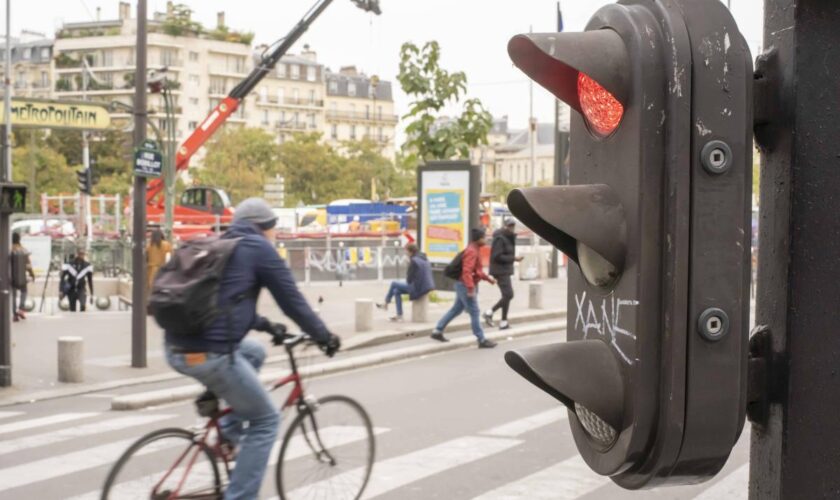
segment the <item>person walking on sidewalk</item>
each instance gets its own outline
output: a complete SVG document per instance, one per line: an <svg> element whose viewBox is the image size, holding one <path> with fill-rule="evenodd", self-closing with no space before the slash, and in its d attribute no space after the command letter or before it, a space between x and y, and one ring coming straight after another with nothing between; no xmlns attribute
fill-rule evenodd
<svg viewBox="0 0 840 500"><path fill-rule="evenodd" d="M82 312L86 312L86 304L85 281L89 286L90 294L92 298L94 293L93 282L93 266L84 259L86 255L84 249L80 248L77 252L76 257L70 262L64 264L59 285L60 289L60 298L67 297L69 302L69 307L71 312L77 311L77 301Z"/></svg>
<svg viewBox="0 0 840 500"><path fill-rule="evenodd" d="M229 405L233 411L221 419L223 446L240 447L225 495L225 500L250 500L258 498L268 461L277 435L280 416L277 407L260 381L258 373L266 358L266 351L258 341L245 338L250 330L274 332L277 326L255 312L260 289L267 289L280 309L331 356L340 348L340 339L332 333L312 309L297 287L291 271L274 248L276 216L264 200L250 197L236 207L232 226L223 234L222 239L238 239L222 272L219 284L217 306L222 313L200 334L190 336L172 329L165 329L166 360L174 370L197 380Z"/></svg>
<svg viewBox="0 0 840 500"><path fill-rule="evenodd" d="M493 236L489 269L489 274L495 278L501 293L501 299L491 308L484 312L485 323L490 327L494 327L493 314L501 308L501 320L499 324L500 330L509 329L508 316L510 303L514 296L511 280L514 273L514 263L522 260L523 256L516 256L516 244L515 221L512 217L505 220L504 227L494 232Z"/></svg>
<svg viewBox="0 0 840 500"><path fill-rule="evenodd" d="M470 316L472 330L477 339L479 348L495 348L496 343L485 337L481 324L480 312L478 304L478 284L481 279L495 285L495 280L483 272L480 255L480 248L485 245L485 228L473 228L470 232L470 243L460 255L461 259L461 273L460 278L455 285L456 300L453 306L438 322L431 335L432 339L442 342L449 341L444 335L445 328L452 320L466 310Z"/></svg>
<svg viewBox="0 0 840 500"><path fill-rule="evenodd" d="M434 286L431 267L425 254L421 252L416 244L408 243L405 248L410 260L406 278L406 281L392 280L384 302L376 304L377 308L387 310L388 306L393 298L396 305L396 315L388 318L393 321L403 321L403 313L402 294L408 294L411 301L418 300L433 290Z"/></svg>
<svg viewBox="0 0 840 500"><path fill-rule="evenodd" d="M27 297L28 282L27 275L34 281L35 277L31 263L30 254L21 244L21 237L19 233L12 233L12 246L10 258L11 270L12 300L12 307L14 315L13 321L17 322L22 319L26 319L25 310L25 305ZM20 296L20 300L18 302L18 296Z"/></svg>

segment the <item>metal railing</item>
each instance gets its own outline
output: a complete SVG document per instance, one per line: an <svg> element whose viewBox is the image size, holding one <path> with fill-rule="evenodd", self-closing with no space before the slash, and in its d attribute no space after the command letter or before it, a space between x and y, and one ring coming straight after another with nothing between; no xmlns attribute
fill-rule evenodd
<svg viewBox="0 0 840 500"><path fill-rule="evenodd" d="M334 119L341 119L365 121L391 123L398 123L398 115L359 112L347 111L327 110L326 114L327 118Z"/></svg>

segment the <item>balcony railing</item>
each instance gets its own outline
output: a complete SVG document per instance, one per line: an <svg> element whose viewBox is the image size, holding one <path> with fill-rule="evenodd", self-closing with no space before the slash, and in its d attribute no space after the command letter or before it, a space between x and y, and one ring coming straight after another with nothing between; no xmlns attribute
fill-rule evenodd
<svg viewBox="0 0 840 500"><path fill-rule="evenodd" d="M275 124L278 129L285 130L302 131L306 130L310 128L307 123L303 122L285 121L276 121Z"/></svg>
<svg viewBox="0 0 840 500"><path fill-rule="evenodd" d="M262 105L276 105L300 106L309 107L323 107L324 102L323 100L303 98L283 98L282 100L276 96L269 96L261 97L257 96L257 104Z"/></svg>
<svg viewBox="0 0 840 500"><path fill-rule="evenodd" d="M369 113L348 111L328 110L327 109L326 116L329 119L364 121L390 123L397 123L398 119L398 115Z"/></svg>

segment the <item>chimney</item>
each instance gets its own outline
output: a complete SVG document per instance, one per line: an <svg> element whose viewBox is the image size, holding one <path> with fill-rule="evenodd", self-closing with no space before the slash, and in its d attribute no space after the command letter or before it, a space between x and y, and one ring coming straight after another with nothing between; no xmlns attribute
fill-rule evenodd
<svg viewBox="0 0 840 500"><path fill-rule="evenodd" d="M225 26L225 11L221 11L217 13L217 29L223 29Z"/></svg>
<svg viewBox="0 0 840 500"><path fill-rule="evenodd" d="M356 67L357 66L345 66L340 68L339 73L340 75L347 76L358 76L358 71Z"/></svg>
<svg viewBox="0 0 840 500"><path fill-rule="evenodd" d="M119 4L119 20L125 20L130 19L131 15L131 6L129 2L122 2L122 0Z"/></svg>
<svg viewBox="0 0 840 500"><path fill-rule="evenodd" d="M101 7L97 6L96 11L96 20L98 23L101 19Z"/></svg>
<svg viewBox="0 0 840 500"><path fill-rule="evenodd" d="M301 57L308 60L313 62L317 62L317 54L314 50L313 51L307 43L303 48L303 50L301 53Z"/></svg>

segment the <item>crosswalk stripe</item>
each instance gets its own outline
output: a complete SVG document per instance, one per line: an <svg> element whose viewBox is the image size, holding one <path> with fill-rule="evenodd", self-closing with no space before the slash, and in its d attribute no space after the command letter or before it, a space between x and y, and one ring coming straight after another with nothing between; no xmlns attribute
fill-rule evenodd
<svg viewBox="0 0 840 500"><path fill-rule="evenodd" d="M526 498L530 500L570 500L575 499L609 483L609 479L592 472L580 456L575 456L564 461L544 469L515 482L510 483L479 496L473 500L510 500Z"/></svg>
<svg viewBox="0 0 840 500"><path fill-rule="evenodd" d="M334 426L325 428L320 431L323 440L336 447L351 443L365 438L366 434L364 427L348 426ZM132 498L139 497L138 490L147 487L149 483L143 479L121 483L118 491L125 496L118 497ZM294 436L286 455L289 460L299 458L309 453L309 448L300 436ZM201 473L204 468L190 474L188 478L194 484L208 484L213 477L204 477ZM101 493L100 489L73 497L67 500L99 500ZM277 441L271 451L269 467L277 463L281 441ZM391 429L383 428L373 428L374 435L379 435L387 432ZM172 477L178 477L180 470L176 469ZM160 464L164 467L172 464ZM143 492L147 497L149 492ZM165 469L161 469L160 473L163 473ZM209 474L209 470L205 471Z"/></svg>
<svg viewBox="0 0 840 500"><path fill-rule="evenodd" d="M505 437L514 438L536 429L567 418L567 413L564 407L550 410L533 415L501 425L480 433L481 435L499 437Z"/></svg>
<svg viewBox="0 0 840 500"><path fill-rule="evenodd" d="M138 439L134 437L132 438L94 447L88 449L48 458L11 467L0 469L0 491L2 491L37 482L56 478L65 475L79 472L115 462L124 451ZM165 447L151 448L144 448L141 454L157 452ZM181 445L182 443L169 441L166 445L170 446Z"/></svg>
<svg viewBox="0 0 840 500"><path fill-rule="evenodd" d="M0 419L9 418L21 415L23 414L23 412L5 411L1 412L0 413Z"/></svg>
<svg viewBox="0 0 840 500"><path fill-rule="evenodd" d="M749 463L745 463L729 474L695 497L695 500L719 500L723 499L730 500L746 500L748 497L749 473Z"/></svg>
<svg viewBox="0 0 840 500"><path fill-rule="evenodd" d="M168 419L175 418L175 415L167 415L151 414L122 417L75 427L69 427L46 433L4 441L0 441L0 455L17 451L53 444L72 439L148 424Z"/></svg>
<svg viewBox="0 0 840 500"><path fill-rule="evenodd" d="M427 448L378 462L374 466L374 472L362 498L371 498L394 490L408 484L440 473L459 466L494 455L522 443L520 440L490 437L466 436L449 441ZM325 484L336 484L346 481L350 482L360 473L356 469L324 481ZM290 498L306 497L307 487L303 487L290 493ZM319 483L310 486L318 487Z"/></svg>
<svg viewBox="0 0 840 500"><path fill-rule="evenodd" d="M64 413L46 417L20 421L4 425L0 425L0 434L22 431L44 426L68 422L98 415L98 413Z"/></svg>

